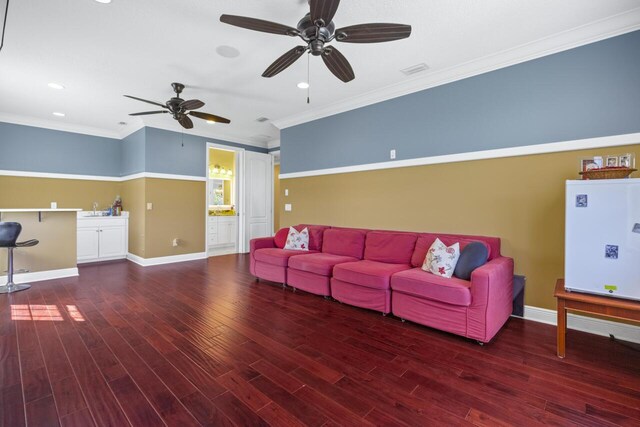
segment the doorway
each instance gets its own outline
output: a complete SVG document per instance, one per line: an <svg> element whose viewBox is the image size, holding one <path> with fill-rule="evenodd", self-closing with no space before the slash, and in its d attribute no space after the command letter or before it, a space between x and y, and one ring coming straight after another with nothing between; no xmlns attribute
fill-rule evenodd
<svg viewBox="0 0 640 427"><path fill-rule="evenodd" d="M206 203L207 211L206 237L207 245L206 251L208 256L213 256L237 253L240 251L241 233L242 227L239 220L241 209L241 170L240 166L242 159L242 150L235 150L228 147L223 148L212 144L207 144L207 199Z"/></svg>
<svg viewBox="0 0 640 427"><path fill-rule="evenodd" d="M271 155L207 142L206 151L207 166L206 205L206 253L211 256L250 252L250 239L273 236L274 163Z"/></svg>

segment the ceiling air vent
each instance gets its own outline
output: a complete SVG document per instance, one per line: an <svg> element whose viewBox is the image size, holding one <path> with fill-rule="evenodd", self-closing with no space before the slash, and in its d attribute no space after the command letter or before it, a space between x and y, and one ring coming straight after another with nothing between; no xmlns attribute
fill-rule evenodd
<svg viewBox="0 0 640 427"><path fill-rule="evenodd" d="M401 70L402 73L408 76L414 75L425 71L429 69L429 68L426 63L421 63Z"/></svg>
<svg viewBox="0 0 640 427"><path fill-rule="evenodd" d="M261 123L269 121L269 118L263 117L259 117L256 121Z"/></svg>

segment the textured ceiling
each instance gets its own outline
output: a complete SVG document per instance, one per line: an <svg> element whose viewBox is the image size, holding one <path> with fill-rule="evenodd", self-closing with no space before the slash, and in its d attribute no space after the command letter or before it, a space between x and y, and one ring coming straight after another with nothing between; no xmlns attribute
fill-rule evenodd
<svg viewBox="0 0 640 427"><path fill-rule="evenodd" d="M354 82L344 84L329 73L320 58L311 57L311 105L306 105L306 93L295 86L307 78L306 56L273 79L261 78L263 70L280 55L300 42L297 38L254 32L219 23L221 13L251 16L293 26L309 10L305 0L114 0L107 5L91 0L13 0L10 8L4 48L0 55L0 120L108 135L124 135L143 124L142 118L129 117L127 113L154 110L153 106L124 98L126 94L163 102L172 95L170 83L176 81L186 84L183 99L199 98L207 104L200 110L230 118L232 125L211 125L196 119L192 133L223 139L260 144L279 138L279 131L271 122L256 122L259 117L280 121L388 87L457 67L605 20L640 7L640 0L344 0L334 19L338 27L367 22L395 22L413 25L413 33L410 39L382 44L338 44L341 51L350 61L356 74ZM182 128L167 115L144 117L144 124L178 131ZM407 77L399 70L424 62L430 67L423 75ZM215 53L219 46L232 46L241 53L236 58L226 58ZM46 87L49 82L62 83L67 89L58 91ZM65 118L51 116L54 111L65 112Z"/></svg>

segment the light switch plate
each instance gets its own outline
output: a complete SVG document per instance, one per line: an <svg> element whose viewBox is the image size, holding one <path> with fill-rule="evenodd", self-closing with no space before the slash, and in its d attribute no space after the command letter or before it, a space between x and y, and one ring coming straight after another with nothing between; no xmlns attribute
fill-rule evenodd
<svg viewBox="0 0 640 427"><path fill-rule="evenodd" d="M153 208L153 203L147 203L147 210L152 210Z"/></svg>
<svg viewBox="0 0 640 427"><path fill-rule="evenodd" d="M51 209L57 209L57 202L51 202Z"/></svg>
<svg viewBox="0 0 640 427"><path fill-rule="evenodd" d="M289 194L289 190L287 189L285 189L285 196L288 196Z"/></svg>
<svg viewBox="0 0 640 427"><path fill-rule="evenodd" d="M290 204L285 204L285 211L289 211L288 212L292 211L292 205Z"/></svg>

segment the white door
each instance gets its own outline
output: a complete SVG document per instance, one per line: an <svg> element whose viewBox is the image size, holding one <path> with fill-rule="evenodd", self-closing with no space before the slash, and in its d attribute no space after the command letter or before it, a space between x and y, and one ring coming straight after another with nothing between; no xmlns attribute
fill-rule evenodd
<svg viewBox="0 0 640 427"><path fill-rule="evenodd" d="M125 227L119 226L102 226L100 229L99 257L103 258L116 257L126 255L126 234Z"/></svg>
<svg viewBox="0 0 640 427"><path fill-rule="evenodd" d="M244 177L245 197L244 222L245 226L244 235L244 252L248 252L250 247L249 244L250 240L254 238L272 236L273 224L273 156L266 154L245 151L244 166Z"/></svg>
<svg viewBox="0 0 640 427"><path fill-rule="evenodd" d="M99 227L95 226L96 227L79 227L77 230L77 259L79 262L87 260L96 260L99 256Z"/></svg>

